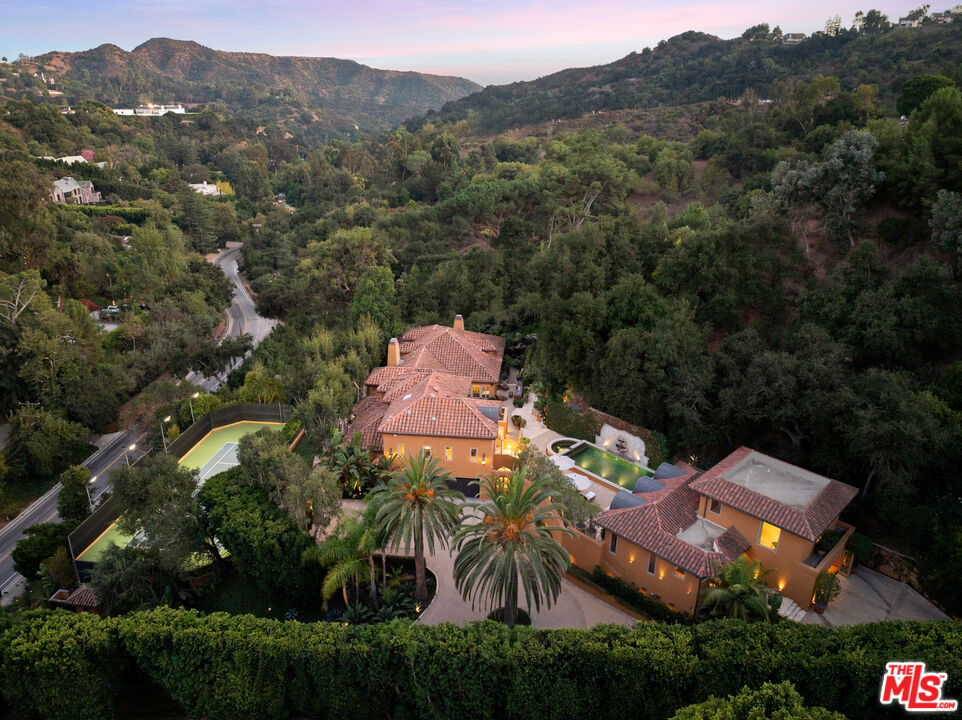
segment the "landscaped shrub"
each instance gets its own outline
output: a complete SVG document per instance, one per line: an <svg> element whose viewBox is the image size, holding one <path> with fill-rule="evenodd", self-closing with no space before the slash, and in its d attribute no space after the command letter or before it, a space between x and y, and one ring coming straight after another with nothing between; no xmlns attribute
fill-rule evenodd
<svg viewBox="0 0 962 720"><path fill-rule="evenodd" d="M543 419L546 426L550 429L564 436L587 440L593 443L602 425L591 411L587 409L582 415L576 412L561 402L549 399L546 404Z"/></svg>
<svg viewBox="0 0 962 720"><path fill-rule="evenodd" d="M874 553L874 543L865 535L861 533L855 532L850 537L846 544L847 549L852 552L855 562L861 564L866 564L872 560Z"/></svg>
<svg viewBox="0 0 962 720"><path fill-rule="evenodd" d="M741 720L746 717L756 720L846 720L843 715L821 708L805 706L803 699L789 681L778 684L765 683L757 691L746 686L736 695L725 698L712 698L704 702L681 709L673 716L672 720Z"/></svg>
<svg viewBox="0 0 962 720"><path fill-rule="evenodd" d="M522 608L518 608L516 611L516 618L515 622L516 626L531 626L531 620L530 616L526 610ZM497 622L502 623L504 622L504 607L498 607L493 610L487 615L487 619Z"/></svg>
<svg viewBox="0 0 962 720"><path fill-rule="evenodd" d="M30 614L0 637L0 683L16 712L46 718L110 717L119 683L136 672L166 689L188 716L221 719L308 717L502 718L595 717L603 707L606 719L666 718L688 705L739 694L744 688L791 681L807 705L831 708L854 720L904 717L902 707L878 705L878 687L887 662L913 659L948 675L943 696L957 699L962 689L962 626L955 622L887 622L834 629L790 623L768 624L719 619L691 627L679 624L641 623L631 628L603 624L590 629L539 630L487 622L426 627L407 621L353 627L339 623L299 623L161 608L111 619L61 613Z"/></svg>
<svg viewBox="0 0 962 720"><path fill-rule="evenodd" d="M21 622L5 632L0 641L0 681L4 695L13 707L21 709L25 714L35 714L41 717L77 720L113 717L113 706L129 657L123 649L115 622L87 614L77 614L60 611L39 611L26 614Z"/></svg>
<svg viewBox="0 0 962 720"><path fill-rule="evenodd" d="M665 622L675 622L689 624L694 622L693 618L672 610L659 601L655 600L629 585L620 578L609 575L599 565L595 567L590 579L596 584L608 592L624 601L650 619Z"/></svg>

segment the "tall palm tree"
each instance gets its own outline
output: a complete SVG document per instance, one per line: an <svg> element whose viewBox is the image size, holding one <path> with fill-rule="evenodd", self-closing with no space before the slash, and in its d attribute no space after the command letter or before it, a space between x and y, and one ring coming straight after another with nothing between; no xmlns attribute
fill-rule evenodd
<svg viewBox="0 0 962 720"><path fill-rule="evenodd" d="M415 599L424 603L428 598L425 569L425 542L429 551L433 553L436 545L446 548L449 536L460 520L461 508L453 500L464 498L461 493L450 489L445 482L451 475L439 469L439 459L426 456L423 450L417 456L402 457L400 470L392 474L389 481L374 488L368 496L368 501L376 508L375 521L391 544L398 544L407 552L413 546L415 566Z"/></svg>
<svg viewBox="0 0 962 720"><path fill-rule="evenodd" d="M718 569L718 574L711 585L705 588L702 597L703 606L709 607L711 616L724 616L746 620L757 619L769 620L771 616L771 608L768 602L768 597L771 591L763 579L774 570L762 570L760 562L743 556Z"/></svg>
<svg viewBox="0 0 962 720"><path fill-rule="evenodd" d="M537 478L526 484L526 468L517 469L509 478L484 477L479 481L482 496L490 499L476 507L481 515L481 523L463 525L454 538L459 551L455 560L453 576L456 586L465 599L471 599L472 607L480 594L504 608L504 622L510 626L514 625L518 603L519 591L522 587L528 608L540 609L543 600L547 608L556 600L561 588L561 581L570 564L570 556L551 533L574 534L564 526L561 517L562 506L554 502L545 477Z"/></svg>

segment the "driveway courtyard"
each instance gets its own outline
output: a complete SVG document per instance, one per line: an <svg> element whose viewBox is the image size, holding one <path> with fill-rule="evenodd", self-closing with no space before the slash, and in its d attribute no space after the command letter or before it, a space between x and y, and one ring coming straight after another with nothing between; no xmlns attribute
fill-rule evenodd
<svg viewBox="0 0 962 720"><path fill-rule="evenodd" d="M838 597L829 604L824 614L819 615L813 611L807 612L800 622L808 624L818 624L834 627L887 620L940 620L949 619L947 615L904 582L895 580L863 566L859 566L850 576L840 578L842 589Z"/></svg>

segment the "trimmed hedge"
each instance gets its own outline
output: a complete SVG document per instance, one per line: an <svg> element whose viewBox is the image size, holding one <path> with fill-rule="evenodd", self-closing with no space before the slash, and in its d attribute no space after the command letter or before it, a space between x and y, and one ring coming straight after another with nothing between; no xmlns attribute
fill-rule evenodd
<svg viewBox="0 0 962 720"><path fill-rule="evenodd" d="M945 697L962 696L962 625L952 621L875 623L836 630L793 623L768 624L721 620L694 626L641 623L632 628L601 624L591 629L541 630L482 622L466 626L421 626L406 620L372 626L289 622L161 608L111 619L54 611L32 614L0 636L0 683L15 709L27 715L49 718L111 717L123 666L166 689L189 717L225 718L344 717L490 718L595 717L603 708L606 719L666 718L686 705L738 693L743 687L791 681L809 705L832 708L855 720L904 716L900 707L879 707L876 697L886 661L916 659L948 675Z"/></svg>
<svg viewBox="0 0 962 720"><path fill-rule="evenodd" d="M620 578L609 575L599 566L595 566L591 576L592 581L606 591L623 600L650 619L665 622L676 622L686 624L692 624L696 621L690 616L675 611L658 601L653 599L630 585Z"/></svg>
<svg viewBox="0 0 962 720"><path fill-rule="evenodd" d="M130 223L141 224L150 218L150 211L144 208L113 205L84 205L62 204L57 206L64 208L91 216L114 216L122 218Z"/></svg>

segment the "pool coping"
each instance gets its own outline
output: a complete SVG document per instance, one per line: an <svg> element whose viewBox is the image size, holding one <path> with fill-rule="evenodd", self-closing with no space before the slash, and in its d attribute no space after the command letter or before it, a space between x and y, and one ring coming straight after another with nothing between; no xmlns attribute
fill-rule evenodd
<svg viewBox="0 0 962 720"><path fill-rule="evenodd" d="M623 461L650 473L649 477L653 477L655 471L647 466L625 459L606 450L589 441L577 438L563 437L553 441L548 445L549 454L556 454L560 456L568 456L569 452L577 449L583 446L590 446L619 460ZM575 463L571 470L581 473L590 479L598 481L619 492L625 492L632 493L633 489L627 488L615 482L611 481L588 470ZM564 440L572 440L576 442L567 448L560 452L554 452L550 447L558 442Z"/></svg>

